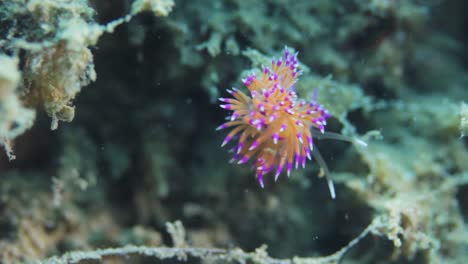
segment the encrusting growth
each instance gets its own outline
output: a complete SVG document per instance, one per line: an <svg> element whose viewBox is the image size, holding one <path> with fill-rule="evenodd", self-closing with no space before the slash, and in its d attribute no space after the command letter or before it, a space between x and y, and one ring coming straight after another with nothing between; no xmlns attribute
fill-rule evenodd
<svg viewBox="0 0 468 264"><path fill-rule="evenodd" d="M217 128L217 130L232 128L231 132L227 135L222 144L223 147L234 138L238 138L238 144L233 148L234 154L233 160L242 165L254 156L255 160L256 177L263 189L264 185L264 175L273 172L276 180L284 170L289 177L293 168L297 169L301 166L305 169L306 159L311 160L313 155L324 171L332 198L336 198L333 183L330 178L327 167L318 151L314 149L314 138L329 138L357 142L364 145L366 143L335 133L325 132L326 120L332 115L314 99L309 102L298 98L295 87L297 81L302 72L298 68L297 53L292 54L286 46L283 57L277 60L273 59L270 67L263 67L261 76L257 77L253 72L242 80L250 92L250 96L235 88L226 91L234 98L220 98L221 108L232 111L228 121Z"/></svg>

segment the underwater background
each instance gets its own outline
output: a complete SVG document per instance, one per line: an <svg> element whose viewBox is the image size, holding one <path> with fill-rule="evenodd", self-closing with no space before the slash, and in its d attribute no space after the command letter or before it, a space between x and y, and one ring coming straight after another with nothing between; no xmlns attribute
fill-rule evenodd
<svg viewBox="0 0 468 264"><path fill-rule="evenodd" d="M4 150L0 154L0 263L298 263L464 263L468 257L468 99L467 1L458 0L271 0L259 1L237 0L1 0L0 5L0 144ZM251 72L281 56L285 46L298 53L299 67L303 72L296 87L299 98L314 98L331 113L326 130L365 140L367 147L334 140L315 141L331 172L336 187L336 199L332 199L319 167L313 159L303 170L294 170L289 178L282 174L275 184L273 175L265 175L265 188L259 187L252 164L229 163L232 153L220 146L227 132L215 130L229 114L219 107L218 98L227 96L231 86L247 91L241 80Z"/></svg>

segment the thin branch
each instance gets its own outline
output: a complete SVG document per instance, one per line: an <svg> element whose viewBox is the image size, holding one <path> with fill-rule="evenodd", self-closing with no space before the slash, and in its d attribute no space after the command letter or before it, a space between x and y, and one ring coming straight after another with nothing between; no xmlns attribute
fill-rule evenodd
<svg viewBox="0 0 468 264"><path fill-rule="evenodd" d="M91 261L97 261L101 262L108 258L112 258L147 257L153 257L158 260L175 258L181 261L185 260L189 257L203 259L208 259L226 262L243 263L276 264L327 264L338 263L348 251L373 230L375 229L378 222L374 220L362 233L351 241L343 248L331 255L323 257L295 257L291 259L277 259L270 257L266 251L266 246L260 247L254 252L245 252L238 248L230 250L229 249L209 248L181 247L156 247L134 246L128 246L117 248L100 249L93 251L82 251L70 252L58 257L53 257L43 261L35 262L38 264L75 264L88 263Z"/></svg>

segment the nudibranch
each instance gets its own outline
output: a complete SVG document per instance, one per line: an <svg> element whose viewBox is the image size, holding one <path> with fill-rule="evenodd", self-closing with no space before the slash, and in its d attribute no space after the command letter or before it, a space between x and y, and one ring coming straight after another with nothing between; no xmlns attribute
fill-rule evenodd
<svg viewBox="0 0 468 264"><path fill-rule="evenodd" d="M307 159L311 160L313 156L322 169L327 181L331 196L335 199L335 190L326 165L320 154L314 147L314 138L327 138L357 142L365 146L365 142L347 137L337 133L325 132L327 120L331 116L328 110L318 103L316 98L309 102L297 96L295 86L301 73L296 53L292 54L286 46L283 57L277 59L273 59L270 67L262 67L261 77L253 73L241 80L248 89L250 96L235 88L226 90L232 97L219 99L222 103L220 107L231 112L227 122L219 126L217 130L232 128L222 143L222 147L235 138L239 140L233 150L234 156L232 160L240 164L246 163L251 159L255 159L254 164L257 179L261 187L264 188L264 176L272 171L276 181L284 170L289 177L293 168L305 167Z"/></svg>

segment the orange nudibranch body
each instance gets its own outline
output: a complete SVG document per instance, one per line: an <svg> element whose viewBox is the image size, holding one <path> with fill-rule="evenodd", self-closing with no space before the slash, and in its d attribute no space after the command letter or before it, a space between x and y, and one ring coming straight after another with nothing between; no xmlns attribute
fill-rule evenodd
<svg viewBox="0 0 468 264"><path fill-rule="evenodd" d="M298 68L297 53L293 54L285 47L284 55L277 60L273 59L270 67L263 67L261 77L251 74L242 80L249 91L249 95L237 89L227 90L233 98L220 98L221 107L233 113L228 117L229 121L219 126L217 130L228 128L232 129L223 141L222 147L234 138L238 138L238 142L234 149L234 155L233 160L240 164L246 163L249 159L254 159L254 165L256 173L256 177L263 189L264 185L264 176L270 172L274 173L275 182L284 170L289 176L293 168L305 167L306 159L311 160L314 146L312 130L323 134L326 126L326 121L330 116L329 112L314 100L310 102L298 98L295 89L295 85L301 72ZM335 196L332 182L329 180L329 187L333 198Z"/></svg>

